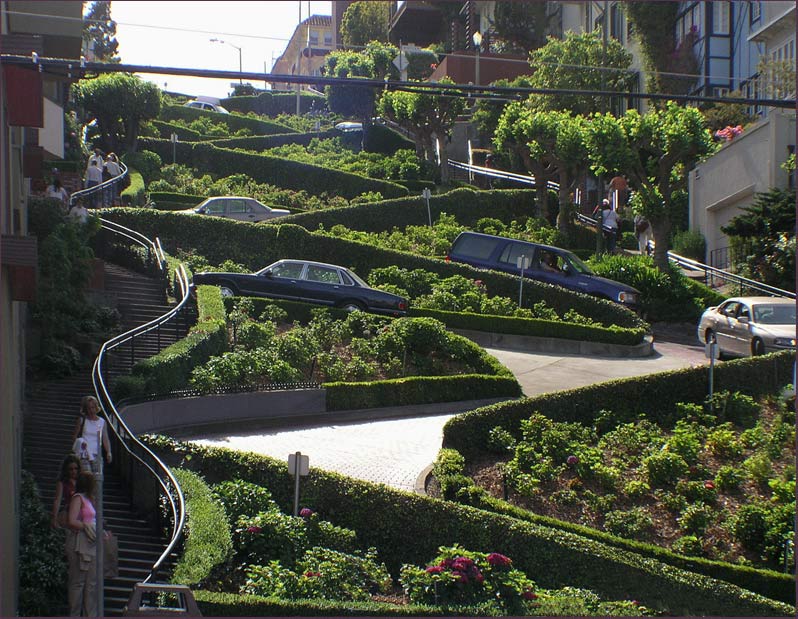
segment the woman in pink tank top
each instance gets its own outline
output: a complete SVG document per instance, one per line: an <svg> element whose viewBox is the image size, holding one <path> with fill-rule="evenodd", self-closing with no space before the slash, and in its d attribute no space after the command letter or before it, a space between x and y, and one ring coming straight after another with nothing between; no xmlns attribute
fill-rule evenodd
<svg viewBox="0 0 798 619"><path fill-rule="evenodd" d="M97 583L95 561L96 546L94 541L96 536L95 523L96 513L93 501L96 482L93 472L83 471L78 475L75 493L70 500L67 524L73 534L67 536L67 554L69 571L68 589L70 616L95 616L97 603Z"/></svg>

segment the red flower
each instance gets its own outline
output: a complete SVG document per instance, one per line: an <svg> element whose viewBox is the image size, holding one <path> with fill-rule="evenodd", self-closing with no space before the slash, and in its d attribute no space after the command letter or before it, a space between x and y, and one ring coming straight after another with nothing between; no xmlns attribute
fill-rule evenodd
<svg viewBox="0 0 798 619"><path fill-rule="evenodd" d="M704 482L704 486L706 489L710 489L710 490L715 488L715 485L713 481L712 480L708 480Z"/></svg>
<svg viewBox="0 0 798 619"><path fill-rule="evenodd" d="M493 567L508 567L512 564L512 560L504 555L497 553L490 553L487 557L487 562Z"/></svg>
<svg viewBox="0 0 798 619"><path fill-rule="evenodd" d="M314 511L309 508L305 507L300 510L299 515L299 516L304 518L308 518L313 515Z"/></svg>
<svg viewBox="0 0 798 619"><path fill-rule="evenodd" d="M251 526L247 528L247 532L255 534L262 532L262 528L258 526Z"/></svg>
<svg viewBox="0 0 798 619"><path fill-rule="evenodd" d="M431 566L426 568L426 573L431 574L438 574L442 573L445 569L441 566L439 565L437 566Z"/></svg>
<svg viewBox="0 0 798 619"><path fill-rule="evenodd" d="M538 597L534 592L530 590L526 590L522 595L523 598L527 600L534 600Z"/></svg>
<svg viewBox="0 0 798 619"><path fill-rule="evenodd" d="M579 458L575 455L571 455L567 457L566 463L570 466L574 466L579 463Z"/></svg>

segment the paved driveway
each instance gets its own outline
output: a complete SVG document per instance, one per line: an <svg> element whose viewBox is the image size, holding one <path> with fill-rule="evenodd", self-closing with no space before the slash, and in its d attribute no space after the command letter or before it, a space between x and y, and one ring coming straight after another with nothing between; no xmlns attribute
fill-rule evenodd
<svg viewBox="0 0 798 619"><path fill-rule="evenodd" d="M388 485L402 490L413 491L418 476L435 458L442 441L442 427L452 414L351 423L329 426L312 426L273 431L258 430L252 433L218 434L193 437L198 443L255 452L283 460L291 453L298 451L309 456L311 466L341 473L356 478ZM515 374L527 396L592 384L623 377L635 376L706 364L702 346L690 343L690 337L669 337L670 341L658 341L655 345L656 353L650 357L634 359L602 358L571 355L536 354L494 349L487 349Z"/></svg>

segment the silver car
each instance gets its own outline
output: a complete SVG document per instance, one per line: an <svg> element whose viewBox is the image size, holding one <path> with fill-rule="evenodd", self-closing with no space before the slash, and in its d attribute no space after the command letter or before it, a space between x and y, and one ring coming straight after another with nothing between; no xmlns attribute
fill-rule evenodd
<svg viewBox="0 0 798 619"><path fill-rule="evenodd" d="M698 328L697 334L700 341L705 344L716 340L720 356L739 356L758 355L796 347L796 300L770 297L735 297L727 300L718 306L709 308L703 313Z"/></svg>
<svg viewBox="0 0 798 619"><path fill-rule="evenodd" d="M269 207L252 198L233 196L210 197L194 208L182 212L189 214L196 214L223 217L240 221L253 222L263 221L285 216L290 214L289 210Z"/></svg>

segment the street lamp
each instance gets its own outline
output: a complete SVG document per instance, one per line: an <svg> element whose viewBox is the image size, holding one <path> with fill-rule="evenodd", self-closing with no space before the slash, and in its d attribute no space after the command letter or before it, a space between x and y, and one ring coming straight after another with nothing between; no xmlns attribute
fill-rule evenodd
<svg viewBox="0 0 798 619"><path fill-rule="evenodd" d="M239 73L241 74L243 73L242 66L242 48L235 45L227 41L216 38L211 38L209 42L215 42L225 44L225 43L238 50L239 58ZM243 82L241 76L238 83L242 84Z"/></svg>
<svg viewBox="0 0 798 619"><path fill-rule="evenodd" d="M475 47L476 52L475 69L475 85L479 85L480 81L480 58L481 46L483 37L479 31L475 31L472 37L473 43Z"/></svg>

